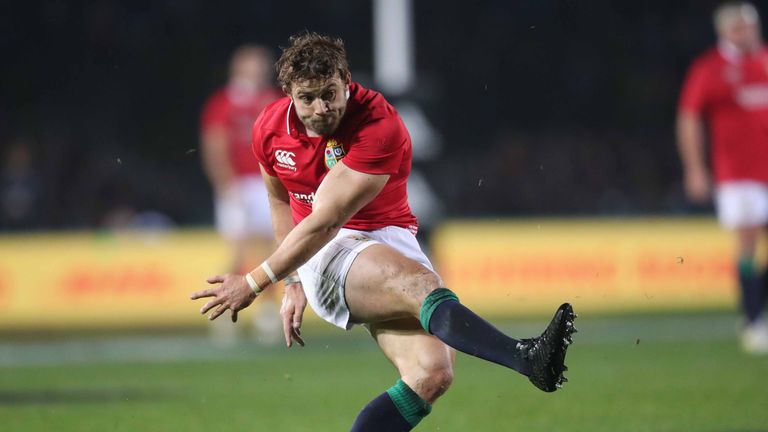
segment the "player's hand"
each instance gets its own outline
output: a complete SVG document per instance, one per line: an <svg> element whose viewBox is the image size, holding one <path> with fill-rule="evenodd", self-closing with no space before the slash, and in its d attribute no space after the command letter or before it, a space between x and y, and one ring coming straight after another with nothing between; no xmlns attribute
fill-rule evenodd
<svg viewBox="0 0 768 432"><path fill-rule="evenodd" d="M687 197L693 202L697 204L704 204L710 201L711 197L711 185L709 176L706 170L702 169L696 169L687 171L684 178L684 186Z"/></svg>
<svg viewBox="0 0 768 432"><path fill-rule="evenodd" d="M203 290L196 292L191 295L191 300L207 297L214 297L200 309L201 314L205 314L214 307L217 308L207 317L213 321L228 309L231 311L231 316L232 322L236 322L238 312L247 307L255 300L257 296L248 284L243 276L235 274L216 275L206 280L210 284L221 284L214 288Z"/></svg>
<svg viewBox="0 0 768 432"><path fill-rule="evenodd" d="M307 302L301 283L293 283L285 286L285 292L280 312L283 323L283 328L287 347L291 347L294 340L303 347L305 344L301 336L300 328L302 323L303 315Z"/></svg>

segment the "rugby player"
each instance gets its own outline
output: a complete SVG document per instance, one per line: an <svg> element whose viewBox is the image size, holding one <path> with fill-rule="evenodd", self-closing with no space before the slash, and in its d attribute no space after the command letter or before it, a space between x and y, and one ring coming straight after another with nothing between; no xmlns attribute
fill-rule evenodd
<svg viewBox="0 0 768 432"><path fill-rule="evenodd" d="M231 274L211 277L208 282L219 286L194 293L192 299L212 297L200 310L214 320L229 309L232 321L268 286L285 277L285 291L282 312L287 347L303 342L300 331L305 306L308 302L322 319L347 330L355 324L364 324L388 359L393 363L401 376L395 385L366 404L353 424L352 431L409 431L431 411L432 405L449 387L453 378L454 349L510 368L528 377L535 386L547 392L555 391L566 381L564 360L571 338L575 316L570 304L563 304L540 337L516 340L506 335L462 305L456 295L445 287L416 242L417 222L407 203L406 184L411 165L411 140L399 116L383 96L352 81L342 40L312 33L295 35L276 64L279 82L287 96L266 107L253 127L253 147L267 185L278 249L258 267L245 275Z"/></svg>
<svg viewBox="0 0 768 432"><path fill-rule="evenodd" d="M759 275L755 259L756 245L765 232L768 221L768 49L762 41L758 12L752 4L745 2L727 2L714 11L714 25L719 38L718 45L695 60L688 73L680 97L677 122L678 146L683 165L685 190L691 201L703 203L711 199L712 187L706 156L705 140L707 135L711 144L711 161L714 184L714 196L718 218L722 226L735 232L738 245L736 264L741 292L741 305L746 321L741 337L743 349L752 353L768 353L768 326L762 317L768 287L765 273Z"/></svg>
<svg viewBox="0 0 768 432"><path fill-rule="evenodd" d="M257 161L253 157L251 146L251 134L253 123L263 108L283 95L272 83L272 55L266 48L256 45L242 45L234 51L230 63L228 83L210 96L206 102L201 118L200 135L202 163L214 191L215 217L217 230L230 246L231 254L230 271L240 273L248 270L272 251L272 235L270 210L267 194ZM263 342L276 342L280 340L281 328L277 305L275 300L265 303L254 316L254 327ZM234 328L219 325L212 328L214 337L222 344L234 343Z"/></svg>

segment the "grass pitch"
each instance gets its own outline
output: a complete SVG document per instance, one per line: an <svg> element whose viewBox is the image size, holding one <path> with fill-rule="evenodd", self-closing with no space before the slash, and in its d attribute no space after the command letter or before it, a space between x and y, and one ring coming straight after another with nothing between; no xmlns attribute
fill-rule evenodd
<svg viewBox="0 0 768 432"><path fill-rule="evenodd" d="M347 334L324 326L306 329L306 349L262 348L247 340L227 350L218 350L203 336L104 337L53 341L0 341L0 430L5 431L289 431L347 431L361 407L396 381L397 374L361 328ZM735 337L737 318L731 314L713 313L599 318L579 317L579 331L567 357L569 383L560 391L549 395L536 390L523 376L459 353L454 385L419 426L419 431L629 431L682 431L749 432L768 431L768 357L753 357L740 353ZM502 329L524 338L538 333L546 323L542 322L502 322Z"/></svg>

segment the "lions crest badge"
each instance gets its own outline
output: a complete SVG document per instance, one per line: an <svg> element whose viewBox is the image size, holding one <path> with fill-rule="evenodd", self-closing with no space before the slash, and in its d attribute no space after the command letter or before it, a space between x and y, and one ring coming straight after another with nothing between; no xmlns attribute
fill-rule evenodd
<svg viewBox="0 0 768 432"><path fill-rule="evenodd" d="M329 170L334 167L345 155L345 153L342 144L333 139L328 139L324 153L325 164Z"/></svg>

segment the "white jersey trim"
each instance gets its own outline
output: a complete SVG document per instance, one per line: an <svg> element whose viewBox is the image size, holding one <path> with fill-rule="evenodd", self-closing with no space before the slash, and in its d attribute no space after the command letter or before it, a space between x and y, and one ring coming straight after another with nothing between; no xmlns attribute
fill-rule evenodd
<svg viewBox="0 0 768 432"><path fill-rule="evenodd" d="M290 136L290 113L292 106L293 102L292 99L287 110L286 119L286 124L287 132Z"/></svg>

